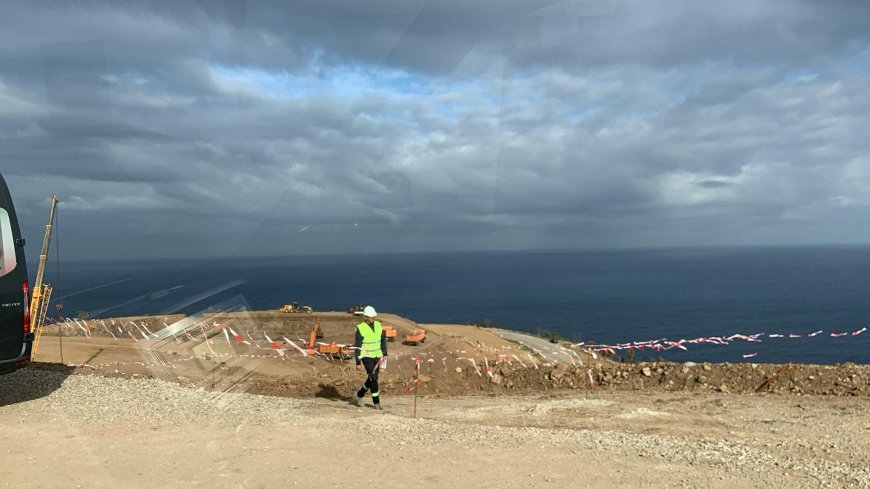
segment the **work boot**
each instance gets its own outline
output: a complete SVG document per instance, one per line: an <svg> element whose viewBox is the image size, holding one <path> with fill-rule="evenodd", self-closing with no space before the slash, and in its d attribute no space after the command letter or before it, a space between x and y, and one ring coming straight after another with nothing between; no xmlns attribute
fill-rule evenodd
<svg viewBox="0 0 870 489"><path fill-rule="evenodd" d="M362 405L362 398L358 397L354 397L352 403L357 407L361 407Z"/></svg>
<svg viewBox="0 0 870 489"><path fill-rule="evenodd" d="M374 409L379 410L383 410L383 408L379 402L378 404L374 404Z"/></svg>

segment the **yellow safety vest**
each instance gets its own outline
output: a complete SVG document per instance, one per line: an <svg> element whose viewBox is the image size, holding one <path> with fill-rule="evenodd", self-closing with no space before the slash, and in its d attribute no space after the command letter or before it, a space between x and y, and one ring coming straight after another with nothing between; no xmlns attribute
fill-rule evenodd
<svg viewBox="0 0 870 489"><path fill-rule="evenodd" d="M364 322L357 325L357 329L360 333L362 340L360 355L361 358L381 358L383 355L381 348L381 344L383 331L380 321L375 321L372 328L368 323Z"/></svg>

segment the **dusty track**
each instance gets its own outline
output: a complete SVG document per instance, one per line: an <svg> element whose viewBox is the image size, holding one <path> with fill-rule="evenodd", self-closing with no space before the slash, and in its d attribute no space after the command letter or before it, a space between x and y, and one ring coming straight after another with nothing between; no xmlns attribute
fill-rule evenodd
<svg viewBox="0 0 870 489"><path fill-rule="evenodd" d="M544 359L486 329L453 325L425 325L430 339L423 346L390 345L390 362L381 379L386 413L350 406L347 399L363 379L346 361L277 354L263 342L257 346L227 341L219 329L205 330L211 341L120 339L93 330L94 337L64 337L64 361L77 367L60 365L60 337L44 335L38 364L0 380L0 442L10 449L0 461L3 487L160 487L190 485L213 487L565 487L678 487L719 488L870 487L870 419L867 415L870 372L866 366L795 366L774 379L780 365L621 364L541 343ZM207 318L204 324L222 320L255 339L262 334L302 338L313 323L313 318L267 312ZM326 341L349 341L357 319L337 313L321 316ZM412 373L417 359L422 359L418 419L413 419ZM403 332L419 326L406 319L385 315L384 321ZM129 318L158 330L164 318ZM361 456L374 468L360 476ZM763 382L770 381L763 394L754 393Z"/></svg>
<svg viewBox="0 0 870 489"><path fill-rule="evenodd" d="M386 412L351 407L340 399L303 400L195 390L156 380L116 379L28 369L3 378L0 384L0 441L6 449L0 463L3 484L13 487L155 488L187 486L220 487L441 487L756 488L870 487L867 399L658 393L579 393L550 396L489 396L422 399L416 419L410 418L413 408L409 397L390 398Z"/></svg>

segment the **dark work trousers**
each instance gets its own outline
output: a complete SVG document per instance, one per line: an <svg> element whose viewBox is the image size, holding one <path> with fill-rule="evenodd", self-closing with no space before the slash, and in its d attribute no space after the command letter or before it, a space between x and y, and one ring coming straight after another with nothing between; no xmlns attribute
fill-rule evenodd
<svg viewBox="0 0 870 489"><path fill-rule="evenodd" d="M370 389L373 402L376 405L380 403L379 394L378 378L379 368L379 358L361 358L361 361L367 373L367 378L364 384L357 393L357 398L363 398L368 390Z"/></svg>

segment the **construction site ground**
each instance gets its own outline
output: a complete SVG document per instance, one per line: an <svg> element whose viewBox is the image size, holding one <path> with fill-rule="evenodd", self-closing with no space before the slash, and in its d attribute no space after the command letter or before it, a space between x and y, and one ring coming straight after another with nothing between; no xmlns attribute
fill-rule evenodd
<svg viewBox="0 0 870 489"><path fill-rule="evenodd" d="M113 338L89 320L89 337L56 327L43 335L36 364L0 379L0 439L8 450L0 461L0 487L160 487L186 485L217 487L412 487L740 487L870 487L870 367L855 365L819 366L812 365L621 363L559 345L528 342L533 349L501 338L495 330L459 325L419 325L398 316L382 315L382 321L405 334L418 327L428 330L426 344L414 346L391 343L388 366L381 379L385 411L351 405L348 400L365 378L349 361L303 356L279 340L286 356L279 356L263 338L306 338L315 316L261 312L203 318L200 334L188 339ZM358 318L345 313L318 313L325 342L351 342ZM180 317L118 318L114 321L143 323L154 332ZM257 345L227 340L217 324L225 324ZM420 360L420 384L414 420L413 372Z"/></svg>

